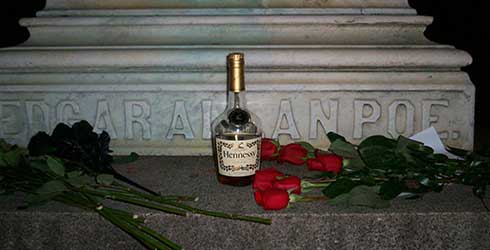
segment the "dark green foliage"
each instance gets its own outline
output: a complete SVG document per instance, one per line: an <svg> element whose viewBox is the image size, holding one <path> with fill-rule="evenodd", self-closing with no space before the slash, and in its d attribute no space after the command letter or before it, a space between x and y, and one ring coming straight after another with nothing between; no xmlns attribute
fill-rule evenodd
<svg viewBox="0 0 490 250"><path fill-rule="evenodd" d="M341 136L333 133L328 133L331 143L329 151L344 157L344 170L339 174L338 179L322 191L326 196L331 198L338 197L333 202L353 205L358 202L353 201L351 192L356 186L372 186L381 200L390 200L400 195L405 198L414 198L426 192L440 192L446 183L459 183L473 186L473 192L480 198L484 197L487 185L490 185L490 158L464 150L452 148L448 150L463 158L458 160L450 159L445 155L437 154L430 148L421 143L402 136L397 139L393 139L378 135L369 137L364 140L357 146L348 142ZM366 202L364 206L374 203ZM371 207L378 207L376 204ZM367 189L362 192L367 193Z"/></svg>
<svg viewBox="0 0 490 250"><path fill-rule="evenodd" d="M84 120L74 123L72 127L60 122L55 128L50 136L44 132L39 132L31 138L28 145L29 155L34 156L49 155L64 159L67 171L82 170L92 175L103 174L109 174L120 180L154 195L159 194L121 175L112 168L113 158L110 154L112 152L109 147L110 141L110 137L108 133L104 131L99 134L93 132L93 128L87 121ZM125 162L135 161L138 157L137 153L133 153L125 158L118 158Z"/></svg>

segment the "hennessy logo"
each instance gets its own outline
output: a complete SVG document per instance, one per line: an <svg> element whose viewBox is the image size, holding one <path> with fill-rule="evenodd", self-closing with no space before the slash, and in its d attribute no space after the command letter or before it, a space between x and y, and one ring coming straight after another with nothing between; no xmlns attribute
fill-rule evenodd
<svg viewBox="0 0 490 250"><path fill-rule="evenodd" d="M256 153L255 151L249 152L237 152L223 151L223 157L226 158L243 158L256 157Z"/></svg>

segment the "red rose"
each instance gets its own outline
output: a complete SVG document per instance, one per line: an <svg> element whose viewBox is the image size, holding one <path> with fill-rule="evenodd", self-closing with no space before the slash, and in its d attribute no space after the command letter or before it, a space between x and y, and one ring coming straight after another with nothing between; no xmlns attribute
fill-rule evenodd
<svg viewBox="0 0 490 250"><path fill-rule="evenodd" d="M337 155L333 154L318 154L316 158L308 161L308 169L311 170L315 170L327 172L332 172L336 174L340 173L342 169L342 166L343 158ZM317 164L321 162L321 165Z"/></svg>
<svg viewBox="0 0 490 250"><path fill-rule="evenodd" d="M262 191L255 191L254 193L254 197L257 204L261 206L263 205Z"/></svg>
<svg viewBox="0 0 490 250"><path fill-rule="evenodd" d="M307 163L307 165L308 169L314 171L312 170L323 171L323 167L322 162L315 158L311 158L313 159L308 159L306 163Z"/></svg>
<svg viewBox="0 0 490 250"><path fill-rule="evenodd" d="M273 188L275 188L286 191L293 190L292 193L297 194L301 194L301 180L299 177L295 176L289 176L282 179L278 180L273 184Z"/></svg>
<svg viewBox="0 0 490 250"><path fill-rule="evenodd" d="M272 139L267 138L263 138L261 141L261 159L264 160L274 160L277 158L278 154L278 147L274 142Z"/></svg>
<svg viewBox="0 0 490 250"><path fill-rule="evenodd" d="M289 195L287 191L276 189L268 189L270 190L263 191L262 194L262 207L266 210L279 210L287 207L289 202Z"/></svg>
<svg viewBox="0 0 490 250"><path fill-rule="evenodd" d="M304 147L299 144L293 143L291 143L281 148L278 161L280 163L287 162L296 165L301 165L305 163L305 159L308 153L308 152Z"/></svg>
<svg viewBox="0 0 490 250"><path fill-rule="evenodd" d="M272 167L256 171L253 183L253 189L255 190L259 190L263 191L272 187L274 182L276 181L278 176L284 176L283 172L278 171L273 167Z"/></svg>

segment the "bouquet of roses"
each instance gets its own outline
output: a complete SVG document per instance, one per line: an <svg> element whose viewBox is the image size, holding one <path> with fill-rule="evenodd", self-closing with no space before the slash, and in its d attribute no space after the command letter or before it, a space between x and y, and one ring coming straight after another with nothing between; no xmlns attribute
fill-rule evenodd
<svg viewBox="0 0 490 250"><path fill-rule="evenodd" d="M110 154L109 145L110 138L106 132L99 134L92 131L92 127L85 121L81 121L70 127L64 124L59 124L51 135L41 132L31 139L28 149L12 145L0 139L0 194L13 194L20 191L25 194L24 204L19 207L24 208L30 207L53 201L96 213L136 239L143 245L149 249L182 249L182 247L145 225L145 218L126 210L112 207L113 201L120 202L185 217L189 214L199 214L208 216L266 224L271 224L271 219L206 210L190 205L197 201L197 197L174 195L164 195L150 190L117 173L111 166L113 159Z"/></svg>
<svg viewBox="0 0 490 250"><path fill-rule="evenodd" d="M280 164L286 163L299 166L306 165L308 170L321 172L314 178L302 178L295 176L289 176L279 171L275 167L257 171L253 187L256 202L266 210L275 210L287 207L290 202L320 200L320 197L308 197L303 194L314 188L322 188L323 198L333 205L362 206L377 208L389 207L391 199L398 197L410 199L417 198L428 192L440 192L446 184L453 183L473 186L473 192L488 210L484 200L486 188L490 183L490 157L473 152L454 148L447 148L453 154L459 156L459 159L449 159L446 155L435 153L433 149L420 142L401 136L395 139L377 135L366 138L358 145L352 144L340 135L331 132L327 135L331 143L328 151L319 150L306 142L298 142L285 145L280 145L278 141L267 139L262 139L261 160L276 161Z"/></svg>

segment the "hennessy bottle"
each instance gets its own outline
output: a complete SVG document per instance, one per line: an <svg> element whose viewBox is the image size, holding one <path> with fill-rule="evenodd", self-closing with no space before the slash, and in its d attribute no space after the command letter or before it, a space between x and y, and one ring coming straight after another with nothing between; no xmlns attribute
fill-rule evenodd
<svg viewBox="0 0 490 250"><path fill-rule="evenodd" d="M213 151L217 172L218 181L223 184L238 186L243 186L251 184L256 170L260 169L260 157L261 133L258 117L246 109L244 74L244 54L240 53L232 53L227 56L228 101L225 111L214 120L212 124Z"/></svg>

